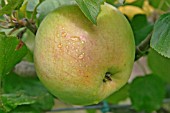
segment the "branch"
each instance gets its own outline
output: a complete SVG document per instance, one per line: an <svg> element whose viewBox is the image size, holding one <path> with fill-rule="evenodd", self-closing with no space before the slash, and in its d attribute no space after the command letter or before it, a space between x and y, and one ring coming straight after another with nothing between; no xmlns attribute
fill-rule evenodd
<svg viewBox="0 0 170 113"><path fill-rule="evenodd" d="M34 34L36 35L37 29L35 22L31 19L30 20L26 18L24 18L20 20L15 22L15 27L18 28L26 27L27 28Z"/></svg>
<svg viewBox="0 0 170 113"><path fill-rule="evenodd" d="M149 35L148 33L148 36L137 46L136 47L135 57L135 61L136 61L142 57L143 56L147 54L148 52L149 47L150 49L150 42L152 34L151 32Z"/></svg>
<svg viewBox="0 0 170 113"><path fill-rule="evenodd" d="M21 39L26 31L27 29L26 28L24 29L17 34L18 39Z"/></svg>
<svg viewBox="0 0 170 113"><path fill-rule="evenodd" d="M93 105L81 107L76 107L66 108L62 108L54 109L50 111L47 112L55 112L68 111L82 110L96 109L102 109L104 106L101 104L96 104L98 105ZM112 109L124 109L129 108L132 106L128 105L109 105L108 107Z"/></svg>
<svg viewBox="0 0 170 113"><path fill-rule="evenodd" d="M26 23L27 21L26 26L34 35L36 35L37 29L37 28L34 21L32 19L30 20L26 19Z"/></svg>
<svg viewBox="0 0 170 113"><path fill-rule="evenodd" d="M37 30L36 23L32 20L34 19L29 19L25 18L18 20L18 19L14 17L10 17L7 15L5 15L6 23L8 23L6 27L5 26L6 29L10 28L14 28L13 29L10 33L11 34L16 30L17 30L24 27L28 28L33 34L36 34ZM4 27L2 26L0 26L0 27Z"/></svg>
<svg viewBox="0 0 170 113"><path fill-rule="evenodd" d="M54 112L69 111L81 110L94 109L103 109L104 108L104 104L98 104L96 105L92 105L88 106L78 107L64 108L53 109L53 110L47 112ZM122 105L115 105L109 104L109 106L108 106L110 109L110 111L118 109L127 109L134 110L130 104ZM166 99L162 102L166 104L170 103L170 99Z"/></svg>
<svg viewBox="0 0 170 113"><path fill-rule="evenodd" d="M7 34L10 35L16 31L17 30L19 29L16 28L14 28Z"/></svg>

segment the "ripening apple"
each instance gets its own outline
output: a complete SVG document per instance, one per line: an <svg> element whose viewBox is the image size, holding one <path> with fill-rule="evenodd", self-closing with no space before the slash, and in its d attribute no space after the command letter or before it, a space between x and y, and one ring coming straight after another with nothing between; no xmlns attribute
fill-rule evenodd
<svg viewBox="0 0 170 113"><path fill-rule="evenodd" d="M36 71L39 78L51 93L64 102L79 105L85 105L96 104L98 103L113 93L121 88L128 80L131 73L134 61L135 51L134 37L130 26L128 22L124 16L117 9L110 5L105 3L105 4L101 6L101 11L97 18L97 25L95 25L87 19L77 5L64 6L59 8L48 15L43 21L40 26L36 35L34 56Z"/></svg>

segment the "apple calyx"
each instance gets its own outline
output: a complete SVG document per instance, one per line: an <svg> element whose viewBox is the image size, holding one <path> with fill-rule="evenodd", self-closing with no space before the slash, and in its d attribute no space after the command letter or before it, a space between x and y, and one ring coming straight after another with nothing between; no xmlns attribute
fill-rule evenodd
<svg viewBox="0 0 170 113"><path fill-rule="evenodd" d="M109 72L106 72L105 76L103 80L104 83L108 81L112 81L112 80L111 76L114 75Z"/></svg>

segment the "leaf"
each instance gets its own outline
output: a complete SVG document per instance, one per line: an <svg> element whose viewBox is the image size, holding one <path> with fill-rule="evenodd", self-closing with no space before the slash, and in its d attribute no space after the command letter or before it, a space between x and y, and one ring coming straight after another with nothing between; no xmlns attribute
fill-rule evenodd
<svg viewBox="0 0 170 113"><path fill-rule="evenodd" d="M126 85L116 92L112 94L112 95L107 98L106 99L107 102L112 104L116 104L123 100L126 100L124 99L128 98L129 94L129 84L126 84Z"/></svg>
<svg viewBox="0 0 170 113"><path fill-rule="evenodd" d="M156 22L154 26L154 29L153 34L151 38L151 44L150 44L152 48L158 52L160 54L166 57L170 58L170 13L166 13L168 14L161 15L159 19Z"/></svg>
<svg viewBox="0 0 170 113"><path fill-rule="evenodd" d="M136 110L141 111L151 112L160 108L163 100L165 96L165 86L164 82L157 76L152 74L151 75L147 75L143 77L138 77L134 79L130 86L130 91L129 89L130 94L130 98L131 98L132 105Z"/></svg>
<svg viewBox="0 0 170 113"><path fill-rule="evenodd" d="M26 9L28 11L33 12L36 7L39 3L39 0L28 0L27 6Z"/></svg>
<svg viewBox="0 0 170 113"><path fill-rule="evenodd" d="M4 75L10 72L15 65L22 60L22 59L27 53L27 49L25 45L24 45L20 48L17 49L17 47L20 41L15 37L11 36L7 36L0 34L0 76Z"/></svg>
<svg viewBox="0 0 170 113"><path fill-rule="evenodd" d="M27 5L27 0L24 0L23 4L22 5L18 11L18 18L23 18L27 17L27 13L26 9Z"/></svg>
<svg viewBox="0 0 170 113"><path fill-rule="evenodd" d="M144 0L136 0L136 1L129 3L125 3L125 5L129 5L136 6L140 8L142 8L144 3Z"/></svg>
<svg viewBox="0 0 170 113"><path fill-rule="evenodd" d="M21 95L26 97L29 98L32 103L27 103L27 105L32 106L29 108L32 108L43 111L50 110L54 104L54 100L52 95L47 91L37 78L25 77L21 77L13 73L8 74L10 75L4 77L3 83L3 87L4 93L9 94L17 94L18 92L22 92L22 94ZM14 103L8 103L9 105L7 106L13 106L16 104ZM21 103L20 105L26 105Z"/></svg>
<svg viewBox="0 0 170 113"><path fill-rule="evenodd" d="M84 14L92 23L97 24L97 17L100 11L100 5L104 3L104 0L76 0L77 3L80 8Z"/></svg>
<svg viewBox="0 0 170 113"><path fill-rule="evenodd" d="M39 6L38 5L37 12L39 16L38 17L39 23L43 20L46 15L52 11L63 5L68 5L75 4L75 1L73 0L47 0L43 1Z"/></svg>
<svg viewBox="0 0 170 113"><path fill-rule="evenodd" d="M152 72L157 75L162 79L168 83L170 83L170 59L168 58L166 58L161 55L154 50L153 49L149 52L148 59L148 64Z"/></svg>
<svg viewBox="0 0 170 113"><path fill-rule="evenodd" d="M5 0L0 0L0 4L2 7L5 6Z"/></svg>
<svg viewBox="0 0 170 113"><path fill-rule="evenodd" d="M166 11L170 8L170 0L149 0L149 4L155 8L160 9Z"/></svg>
<svg viewBox="0 0 170 113"><path fill-rule="evenodd" d="M4 112L0 107L0 113L3 113Z"/></svg>
<svg viewBox="0 0 170 113"><path fill-rule="evenodd" d="M169 83L166 87L166 98L170 98L170 85Z"/></svg>
<svg viewBox="0 0 170 113"><path fill-rule="evenodd" d="M3 106L4 111L7 112L11 111L11 110L16 108L17 106L22 105L32 104L36 102L36 98L25 95L23 93L17 92L18 93L3 94L0 96L1 100L2 100Z"/></svg>
<svg viewBox="0 0 170 113"><path fill-rule="evenodd" d="M10 0L8 4L3 7L0 11L0 16L4 14L11 14L13 10L15 10L19 9L24 1L25 0Z"/></svg>
<svg viewBox="0 0 170 113"><path fill-rule="evenodd" d="M30 30L27 30L24 34L22 38L22 40L30 51L33 53L34 48L35 36Z"/></svg>
<svg viewBox="0 0 170 113"><path fill-rule="evenodd" d="M135 39L135 44L137 45L146 38L151 31L152 31L153 27L153 25L147 21L147 16L143 14L138 14L134 16L130 23L132 27L134 33Z"/></svg>
<svg viewBox="0 0 170 113"><path fill-rule="evenodd" d="M106 2L112 5L114 5L114 4L116 0L106 0Z"/></svg>
<svg viewBox="0 0 170 113"><path fill-rule="evenodd" d="M95 109L90 109L85 111L88 113L96 113L98 111Z"/></svg>
<svg viewBox="0 0 170 113"><path fill-rule="evenodd" d="M20 105L22 106L17 106L15 109L10 112L11 113L42 113L42 111L38 110L35 108L31 106L27 105Z"/></svg>
<svg viewBox="0 0 170 113"><path fill-rule="evenodd" d="M23 59L24 61L33 62L34 62L33 58L33 54L29 49L26 55Z"/></svg>

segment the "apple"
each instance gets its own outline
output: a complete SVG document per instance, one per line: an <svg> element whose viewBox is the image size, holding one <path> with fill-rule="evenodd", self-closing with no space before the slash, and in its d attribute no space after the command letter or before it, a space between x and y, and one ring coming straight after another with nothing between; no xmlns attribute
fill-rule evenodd
<svg viewBox="0 0 170 113"><path fill-rule="evenodd" d="M122 13L120 13L117 9L110 5L105 3L105 4L101 6L101 11L97 18L97 25L95 25L87 19L77 5L63 6L54 11L47 15L41 24L36 35L35 43L34 58L35 63L36 71L40 80L46 86L48 90L58 98L64 102L73 104L78 105L85 105L96 104L98 103L113 93L121 88L128 80L131 73L134 61L135 51L135 46L133 33L131 28L128 22Z"/></svg>

